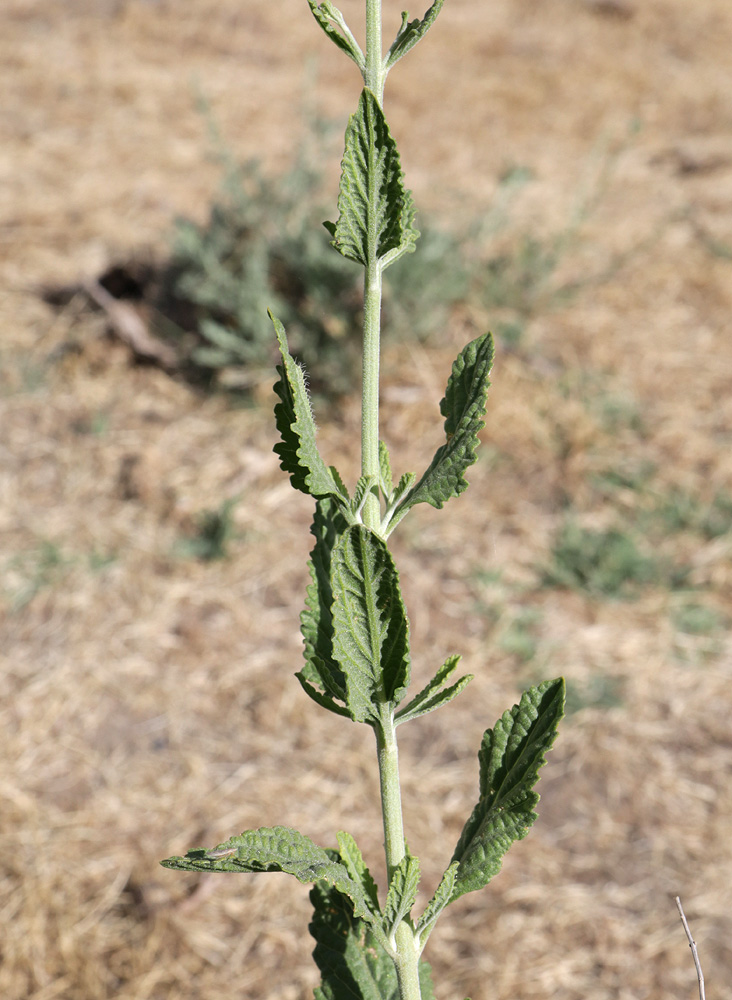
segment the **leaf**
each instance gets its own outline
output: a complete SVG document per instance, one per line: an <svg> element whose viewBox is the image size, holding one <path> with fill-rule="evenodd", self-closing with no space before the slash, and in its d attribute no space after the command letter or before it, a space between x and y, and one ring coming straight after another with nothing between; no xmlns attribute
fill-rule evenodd
<svg viewBox="0 0 732 1000"><path fill-rule="evenodd" d="M363 72L365 67L365 60L362 50L348 27L340 10L329 0L318 3L317 0L307 0L314 17L331 40L340 48L358 65L359 69Z"/></svg>
<svg viewBox="0 0 732 1000"><path fill-rule="evenodd" d="M316 444L316 430L303 370L294 360L289 352L284 328L280 321L270 313L275 330L283 363L277 367L280 377L274 388L281 401L275 406L276 425L282 439L273 449L280 459L281 468L289 474L293 487L315 497L333 496L346 506L349 501L339 477L335 477L322 460Z"/></svg>
<svg viewBox="0 0 732 1000"><path fill-rule="evenodd" d="M419 949L423 949L431 931L442 910L450 903L459 864L457 861L451 864L445 872L436 891L417 922L416 931L419 938Z"/></svg>
<svg viewBox="0 0 732 1000"><path fill-rule="evenodd" d="M361 852L353 837L345 831L339 831L337 836L340 858L352 879L362 886L365 895L369 902L373 913L381 917L377 887L364 860Z"/></svg>
<svg viewBox="0 0 732 1000"><path fill-rule="evenodd" d="M392 475L389 451L387 446L383 441L379 441L380 488L383 495L387 502L391 499L393 488Z"/></svg>
<svg viewBox="0 0 732 1000"><path fill-rule="evenodd" d="M351 903L339 893L321 882L314 887L309 896L315 910L309 930L316 942L313 956L322 976L321 985L315 991L315 1000L399 1000L399 989L395 964L386 947L381 942L373 926L354 916ZM434 1000L430 966L420 960L419 971L421 1000Z"/></svg>
<svg viewBox="0 0 732 1000"><path fill-rule="evenodd" d="M346 679L333 655L333 636L331 571L332 553L338 536L346 530L347 522L334 500L327 498L317 501L311 531L315 541L308 566L312 582L307 589L306 606L301 615L301 627L305 648L305 668L296 675L307 694L316 702L334 713L351 717L346 705Z"/></svg>
<svg viewBox="0 0 732 1000"><path fill-rule="evenodd" d="M185 857L174 857L161 862L163 867L185 871L241 873L282 872L294 875L302 883L324 881L349 898L353 905L354 915L370 921L376 920L369 899L360 883L352 879L345 865L339 862L337 852L329 851L317 846L306 836L293 829L277 826L246 831L239 836L235 836L211 851L199 850L189 851Z"/></svg>
<svg viewBox="0 0 732 1000"><path fill-rule="evenodd" d="M433 711L452 700L462 691L473 678L472 674L465 675L447 689L444 685L454 672L461 657L455 654L448 659L438 671L434 678L402 709L397 712L395 718L395 724L399 724L419 717Z"/></svg>
<svg viewBox="0 0 732 1000"><path fill-rule="evenodd" d="M560 678L531 688L523 694L518 705L505 713L492 730L486 730L479 753L480 771L479 800L464 828L452 858L459 866L451 902L465 893L484 887L500 869L503 856L514 841L524 838L537 816L534 810L539 798L533 787L538 782L538 773L556 737L558 724L564 713L565 684Z"/></svg>
<svg viewBox="0 0 732 1000"><path fill-rule="evenodd" d="M383 540L363 525L349 528L338 538L333 549L331 566L333 651L346 680L346 704L354 720L373 724L380 722L380 705L397 705L402 698L409 681L409 627L399 588L398 575L391 556Z"/></svg>
<svg viewBox="0 0 732 1000"><path fill-rule="evenodd" d="M434 0L422 19L417 18L412 21L408 21L408 12L402 12L402 22L396 36L395 40L390 48L385 61L385 67L387 71L413 47L425 35L436 19L443 5L444 0Z"/></svg>
<svg viewBox="0 0 732 1000"><path fill-rule="evenodd" d="M350 119L346 132L338 201L339 217L337 224L324 223L333 238L332 245L344 256L365 266L414 242L416 231L411 224L414 212L410 193L405 189L398 151L376 97L369 89L363 89L357 111Z"/></svg>
<svg viewBox="0 0 732 1000"><path fill-rule="evenodd" d="M493 341L490 334L485 334L468 344L454 362L440 410L445 419L446 442L436 453L429 467L411 493L407 495L395 513L392 524L396 524L412 506L425 501L439 510L452 496L457 496L467 488L468 484L464 477L465 470L475 462L479 441L478 434L483 427L489 378L494 356Z"/></svg>
<svg viewBox="0 0 732 1000"><path fill-rule="evenodd" d="M402 241L398 246L385 254L382 260L382 270L394 263L406 253L415 252L417 240L421 235L415 226L416 210L411 192L405 189L404 193L401 216Z"/></svg>
<svg viewBox="0 0 732 1000"><path fill-rule="evenodd" d="M419 860L407 853L393 872L389 885L384 911L384 924L388 937L392 937L401 921L409 915L416 900L421 871Z"/></svg>

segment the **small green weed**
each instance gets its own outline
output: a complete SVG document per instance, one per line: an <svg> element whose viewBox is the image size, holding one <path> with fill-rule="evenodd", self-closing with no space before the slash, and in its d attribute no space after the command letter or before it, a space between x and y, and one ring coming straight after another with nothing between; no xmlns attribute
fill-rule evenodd
<svg viewBox="0 0 732 1000"><path fill-rule="evenodd" d="M179 542L176 548L179 555L207 562L228 558L229 552L229 544L236 535L233 514L240 497L226 499L216 510L205 510L198 515L195 520L196 534Z"/></svg>
<svg viewBox="0 0 732 1000"><path fill-rule="evenodd" d="M621 597L628 596L637 589L660 581L664 572L658 561L640 551L633 537L625 531L615 528L605 531L595 531L583 528L574 520L568 520L559 529L552 550L552 562L542 572L542 583L547 586L556 586L586 591L597 596Z"/></svg>
<svg viewBox="0 0 732 1000"><path fill-rule="evenodd" d="M536 632L536 628L542 617L541 612L533 608L527 607L521 609L508 621L501 634L498 645L503 651L514 657L521 664L527 664L535 658L538 650L538 638Z"/></svg>
<svg viewBox="0 0 732 1000"><path fill-rule="evenodd" d="M567 684L567 714L574 714L586 708L595 708L608 709L622 706L623 700L622 679L606 674L596 674L583 683L568 679Z"/></svg>

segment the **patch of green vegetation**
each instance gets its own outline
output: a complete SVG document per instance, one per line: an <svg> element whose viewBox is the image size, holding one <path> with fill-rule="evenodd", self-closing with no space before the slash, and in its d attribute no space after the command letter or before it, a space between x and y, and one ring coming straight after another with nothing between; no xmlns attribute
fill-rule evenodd
<svg viewBox="0 0 732 1000"><path fill-rule="evenodd" d="M550 564L542 570L542 585L581 590L595 596L622 598L631 596L641 588L652 585L681 586L688 575L687 569L665 566L662 561L641 550L632 534L619 528L597 531L584 528L571 518L562 524L558 531L552 548Z"/></svg>
<svg viewBox="0 0 732 1000"><path fill-rule="evenodd" d="M648 525L657 524L659 529L665 533L675 533L689 531L700 535L708 541L729 533L732 529L732 496L725 491L718 491L710 502L705 502L698 496L679 489L674 489L657 498L650 510L644 515Z"/></svg>
<svg viewBox="0 0 732 1000"><path fill-rule="evenodd" d="M507 623L501 633L498 643L500 649L512 656L521 664L530 663L536 656L539 643L536 628L542 617L541 612L531 607L526 607L517 612Z"/></svg>
<svg viewBox="0 0 732 1000"><path fill-rule="evenodd" d="M241 498L237 496L226 500L215 510L204 510L195 518L195 533L190 537L180 540L176 547L177 554L183 557L194 558L206 562L228 558L230 543L236 536L234 520L234 511Z"/></svg>
<svg viewBox="0 0 732 1000"><path fill-rule="evenodd" d="M620 678L605 674L596 674L583 683L567 678L567 693L566 710L567 714L573 714L587 708L595 708L608 709L619 707L624 703L622 682Z"/></svg>
<svg viewBox="0 0 732 1000"><path fill-rule="evenodd" d="M727 624L725 617L716 609L706 604L694 601L681 604L672 611L672 622L678 631L687 635L698 636L708 636L723 631Z"/></svg>

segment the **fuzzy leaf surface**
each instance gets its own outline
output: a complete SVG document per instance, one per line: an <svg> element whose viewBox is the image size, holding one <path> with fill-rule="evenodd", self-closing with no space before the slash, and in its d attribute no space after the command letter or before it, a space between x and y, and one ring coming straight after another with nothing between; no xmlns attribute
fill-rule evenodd
<svg viewBox="0 0 732 1000"><path fill-rule="evenodd" d="M453 862L445 872L437 889L419 919L416 928L419 939L420 948L423 948L430 933L441 912L451 902L459 862Z"/></svg>
<svg viewBox="0 0 732 1000"><path fill-rule="evenodd" d="M384 541L364 526L349 527L337 540L333 550L331 568L333 643L333 653L346 679L346 703L353 720L375 724L380 721L379 706L388 703L395 705L401 701L409 681L409 627L400 591L397 571Z"/></svg>
<svg viewBox="0 0 732 1000"><path fill-rule="evenodd" d="M408 12L402 12L402 22L394 42L390 48L385 63L388 70L413 47L420 41L435 21L443 5L444 0L435 0L421 19L417 18L411 21L408 20Z"/></svg>
<svg viewBox="0 0 732 1000"><path fill-rule="evenodd" d="M538 780L538 774L557 735L557 726L564 713L565 681L561 678L529 689L522 695L520 702L502 716L493 729L486 730L479 753L480 772L479 800L463 830L450 863L459 862L451 902L470 891L482 888L499 872L503 857L513 842L524 838L537 817L535 808L540 796L532 789Z"/></svg>
<svg viewBox="0 0 732 1000"><path fill-rule="evenodd" d="M384 910L384 925L389 935L393 934L400 922L410 914L416 899L421 873L419 859L407 853L394 871L391 878Z"/></svg>
<svg viewBox="0 0 732 1000"><path fill-rule="evenodd" d="M410 195L405 188L398 151L376 97L369 89L363 89L357 111L351 116L346 132L338 201L339 222L325 224L333 239L332 244L342 255L365 266L370 262L382 258L416 238L411 223L414 213Z"/></svg>
<svg viewBox="0 0 732 1000"><path fill-rule="evenodd" d="M321 985L315 990L315 1000L399 1000L399 988L394 962L371 925L354 915L353 908L346 897L320 881L309 894L315 911L309 929L316 942L313 956L321 974ZM420 960L419 969L421 1000L434 1000L430 966Z"/></svg>
<svg viewBox="0 0 732 1000"><path fill-rule="evenodd" d="M363 858L361 851L352 835L344 831L339 831L337 836L340 858L352 879L361 885L368 900L373 913L381 915L378 898L378 889Z"/></svg>
<svg viewBox="0 0 732 1000"><path fill-rule="evenodd" d="M487 393L490 383L489 378L494 356L493 340L490 334L486 334L467 344L454 363L440 407L441 412L445 419L444 426L446 442L436 453L429 467L412 491L403 500L394 517L396 523L412 506L424 502L441 509L447 500L461 493L469 486L464 476L466 469L475 462L479 440L478 435L484 424Z"/></svg>
<svg viewBox="0 0 732 1000"><path fill-rule="evenodd" d="M289 352L285 331L281 322L270 313L275 330L283 363L277 367L280 377L273 388L281 401L275 405L275 419L281 440L273 449L279 457L281 468L289 474L293 487L313 497L335 496L346 506L349 498L343 494L342 482L324 463L316 445L316 429L303 369L294 360Z"/></svg>
<svg viewBox="0 0 732 1000"><path fill-rule="evenodd" d="M334 629L332 615L333 593L331 582L331 567L333 550L337 539L347 529L347 523L336 502L327 497L317 501L311 531L315 539L309 563L311 582L307 589L306 605L301 614L301 631L304 641L305 666L296 676L308 695L316 702L334 713L350 717L346 704L346 677L332 654Z"/></svg>
<svg viewBox="0 0 732 1000"><path fill-rule="evenodd" d="M453 675L461 657L455 654L448 659L438 671L434 678L402 709L395 714L395 723L399 724L419 717L433 711L452 700L462 691L473 678L472 674L465 675L449 687L444 687L448 679Z"/></svg>
<svg viewBox="0 0 732 1000"><path fill-rule="evenodd" d="M339 861L337 852L324 850L298 831L289 828L278 826L247 831L231 838L211 851L199 850L189 851L185 857L173 857L160 863L167 868L185 871L240 873L281 872L294 875L301 883L325 882L352 901L354 916L375 920L369 899L360 883L351 878L346 866Z"/></svg>
<svg viewBox="0 0 732 1000"><path fill-rule="evenodd" d="M340 48L363 70L365 63L363 52L349 29L341 12L330 0L324 0L320 2L316 0L308 0L309 6L316 20L328 37Z"/></svg>

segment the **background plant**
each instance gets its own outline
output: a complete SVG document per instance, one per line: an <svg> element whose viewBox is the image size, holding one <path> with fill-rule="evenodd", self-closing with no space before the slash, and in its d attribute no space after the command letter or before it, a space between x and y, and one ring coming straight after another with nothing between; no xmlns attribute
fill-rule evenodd
<svg viewBox="0 0 732 1000"><path fill-rule="evenodd" d="M562 678L529 688L484 736L479 750L479 797L432 897L419 915L413 915L420 879L420 862L409 850L403 827L396 727L446 705L464 689L473 676L455 677L460 657L451 655L420 692L407 697L411 671L409 624L387 539L413 507L424 502L438 509L468 488L464 473L473 464L483 424L494 346L489 333L470 342L455 360L440 407L446 439L420 478L410 471L394 481L388 447L379 438L379 372L383 271L415 248L418 237L412 195L405 186L398 152L382 110L384 83L389 70L429 31L444 2L436 0L422 18L410 21L406 12L387 55L382 53L380 1L366 0L366 52L362 51L339 10L329 1L307 0L324 33L356 63L366 84L347 127L338 202L339 219L325 224L337 253L363 267L363 325L361 475L351 494L334 466L327 466L319 451L304 369L292 358L283 322L270 312L281 356L275 416L281 440L274 448L294 488L316 499L309 587L301 622L306 664L297 676L304 690L322 708L373 728L377 749L388 885L383 902L354 838L340 831L337 849L323 849L297 830L281 826L248 830L208 850L200 848L163 862L166 867L186 871L227 872L285 872L314 885L312 933L316 941L314 956L322 977L316 1000L391 998L426 1000L433 996L430 970L420 956L442 910L466 893L484 887L498 872L511 843L525 837L536 816L538 773L555 738L565 699Z"/></svg>

